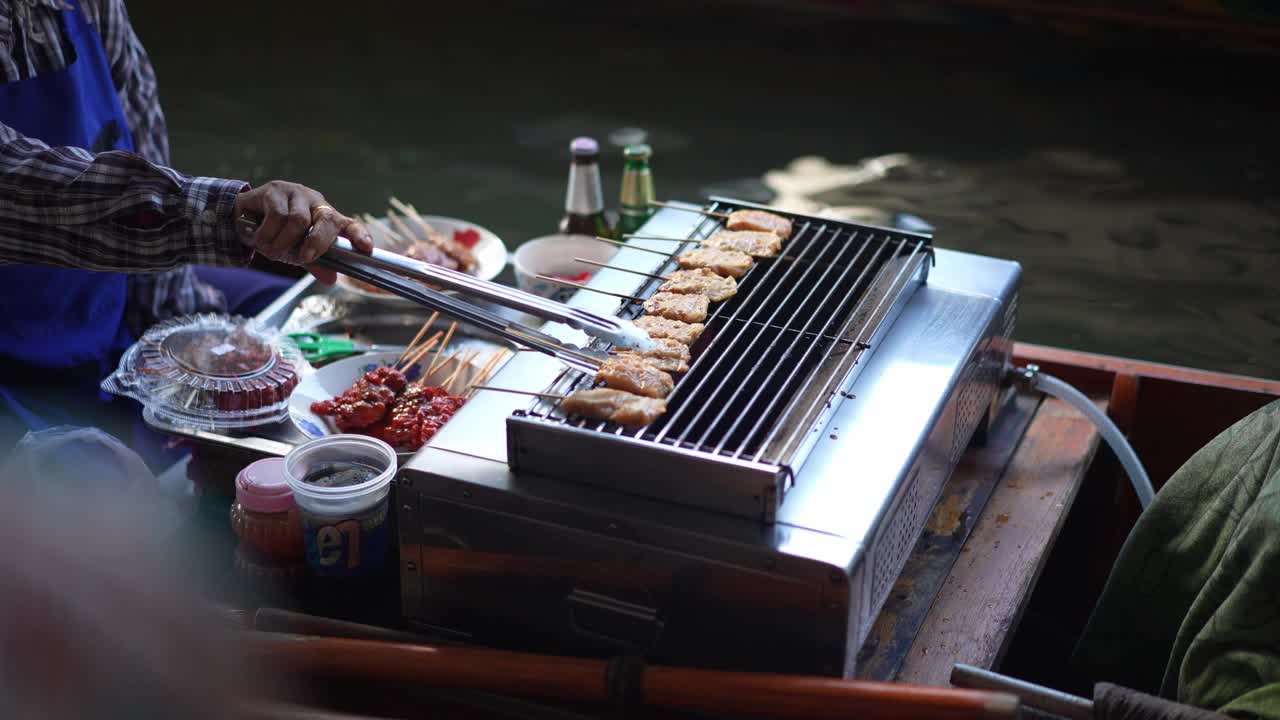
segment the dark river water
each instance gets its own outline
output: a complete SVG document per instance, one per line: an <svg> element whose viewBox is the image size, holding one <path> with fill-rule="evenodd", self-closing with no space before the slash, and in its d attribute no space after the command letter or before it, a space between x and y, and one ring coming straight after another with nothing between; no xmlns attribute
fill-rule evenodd
<svg viewBox="0 0 1280 720"><path fill-rule="evenodd" d="M131 0L128 6L159 73L176 166L188 172L264 180L281 177L314 185L342 210L380 213L392 194L428 212L471 219L497 232L510 246L553 230L562 209L569 139L587 133L605 143L605 197L616 203L621 152L608 139L622 128L642 128L652 146L659 197L694 201L714 192L765 201L772 197L764 175L806 155L845 165L894 152L906 155L902 165L878 178L817 193L808 200L878 214L908 212L934 225L938 245L1020 260L1025 272L1018 339L1231 372L1280 378L1280 144L1275 57L1173 48L1155 41L1109 43L1026 30L894 24L785 12L754 4L612 3L251 3L184 4Z"/></svg>

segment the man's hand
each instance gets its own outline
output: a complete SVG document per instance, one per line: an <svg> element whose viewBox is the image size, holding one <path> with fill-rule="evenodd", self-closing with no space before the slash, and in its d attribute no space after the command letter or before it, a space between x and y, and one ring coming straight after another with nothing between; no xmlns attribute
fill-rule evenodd
<svg viewBox="0 0 1280 720"><path fill-rule="evenodd" d="M304 266L323 283L332 284L337 278L333 270L310 264L328 250L338 236L346 237L358 251L369 253L373 247L372 237L361 223L334 210L319 192L299 184L276 180L242 193L236 197L234 216L248 215L259 219L258 230L245 243L270 259Z"/></svg>

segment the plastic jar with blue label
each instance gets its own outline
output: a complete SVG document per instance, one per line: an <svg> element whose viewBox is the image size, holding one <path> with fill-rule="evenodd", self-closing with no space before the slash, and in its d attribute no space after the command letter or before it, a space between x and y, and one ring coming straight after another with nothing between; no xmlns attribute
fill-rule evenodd
<svg viewBox="0 0 1280 720"><path fill-rule="evenodd" d="M285 458L285 473L301 515L307 563L315 574L328 577L361 577L376 574L384 564L389 549L388 500L390 483L397 469L397 458L393 449L384 441L361 435L332 435L296 446Z"/></svg>

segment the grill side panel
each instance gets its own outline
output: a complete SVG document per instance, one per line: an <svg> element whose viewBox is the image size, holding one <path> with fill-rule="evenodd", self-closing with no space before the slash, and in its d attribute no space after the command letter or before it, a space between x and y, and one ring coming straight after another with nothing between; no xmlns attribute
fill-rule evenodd
<svg viewBox="0 0 1280 720"><path fill-rule="evenodd" d="M647 496L772 523L786 477L785 470L777 466L716 458L672 448L667 452L654 452L652 443L571 426L548 423L545 419L515 415L507 419L508 463L514 472L564 479L605 487L628 494Z"/></svg>

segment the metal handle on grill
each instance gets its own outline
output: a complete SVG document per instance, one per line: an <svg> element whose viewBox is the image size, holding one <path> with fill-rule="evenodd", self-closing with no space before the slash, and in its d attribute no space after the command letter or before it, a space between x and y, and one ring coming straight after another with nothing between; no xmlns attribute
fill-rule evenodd
<svg viewBox="0 0 1280 720"><path fill-rule="evenodd" d="M647 334L628 320L593 313L513 288L377 248L370 255L356 251L348 239L339 237L327 253L316 261L339 259L346 261L344 268L329 265L340 272L351 275L345 267L364 266L385 270L417 280L471 295L547 320L560 322L606 340L620 347L651 348L654 344ZM251 236L259 224L258 220L242 215L237 221L237 231L244 237Z"/></svg>

